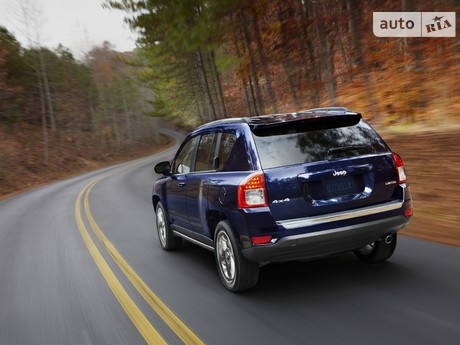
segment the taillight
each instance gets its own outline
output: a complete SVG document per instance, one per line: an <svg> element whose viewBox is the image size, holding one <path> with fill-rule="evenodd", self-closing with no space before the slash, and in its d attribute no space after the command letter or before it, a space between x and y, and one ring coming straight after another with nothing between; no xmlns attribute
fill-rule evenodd
<svg viewBox="0 0 460 345"><path fill-rule="evenodd" d="M404 163L402 159L398 154L394 153L393 154L393 158L395 162L396 167L397 179L398 184L401 184L406 183L407 178L406 175L404 167Z"/></svg>
<svg viewBox="0 0 460 345"><path fill-rule="evenodd" d="M257 172L250 175L241 182L238 187L238 208L248 208L268 206L266 191L265 181L263 173Z"/></svg>

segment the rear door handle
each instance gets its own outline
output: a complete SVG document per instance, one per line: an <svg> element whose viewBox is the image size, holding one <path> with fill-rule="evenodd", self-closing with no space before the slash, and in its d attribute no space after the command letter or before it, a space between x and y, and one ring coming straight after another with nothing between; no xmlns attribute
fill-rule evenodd
<svg viewBox="0 0 460 345"><path fill-rule="evenodd" d="M180 182L179 181L178 186L183 188L184 186L185 188L186 184L185 182Z"/></svg>

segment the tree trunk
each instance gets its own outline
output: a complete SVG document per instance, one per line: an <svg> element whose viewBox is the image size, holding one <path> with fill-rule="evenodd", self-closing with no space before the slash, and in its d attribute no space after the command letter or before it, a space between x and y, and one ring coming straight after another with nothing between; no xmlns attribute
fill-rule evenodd
<svg viewBox="0 0 460 345"><path fill-rule="evenodd" d="M217 69L215 58L215 54L213 50L212 50L206 55L208 55L211 74L213 77L216 92L220 107L221 112L220 117L227 118L228 116L222 85L220 75Z"/></svg>
<svg viewBox="0 0 460 345"><path fill-rule="evenodd" d="M325 63L326 67L326 71L327 87L330 101L332 105L337 105L337 83L335 74L334 53L334 42L332 38L326 38L326 51L325 49L326 59Z"/></svg>
<svg viewBox="0 0 460 345"><path fill-rule="evenodd" d="M205 98L206 106L210 109L211 120L217 120L217 116L214 103L212 97L209 85L208 78L206 73L205 66L201 49L197 48L195 52L196 56L196 66L199 79L201 83L201 88Z"/></svg>
<svg viewBox="0 0 460 345"><path fill-rule="evenodd" d="M43 55L42 48L38 48L39 61L40 67L41 79L43 83L43 89L46 97L46 101L50 119L51 128L53 132L56 132L56 121L55 117L53 100L51 94L49 86L48 75L47 76L46 66Z"/></svg>
<svg viewBox="0 0 460 345"><path fill-rule="evenodd" d="M326 88L330 104L331 105L336 105L337 100L336 87L336 82L334 72L335 69L334 64L334 56L333 45L334 41L332 31L332 29L327 27L327 24L323 22L324 12L325 14L324 4L320 3L316 6L320 6L317 11L314 10L314 6L312 6L312 14L315 18L315 23L316 31L318 35L320 44L320 48L321 56L319 60L323 62L326 84ZM329 28L329 33L325 30Z"/></svg>
<svg viewBox="0 0 460 345"><path fill-rule="evenodd" d="M122 100L123 110L127 124L127 135L129 140L132 140L133 135L132 134L132 126L131 121L130 112L127 105L125 89L124 88L123 81L121 80L119 81Z"/></svg>
<svg viewBox="0 0 460 345"><path fill-rule="evenodd" d="M99 86L100 105L102 109L104 117L109 117L111 121L113 131L113 135L115 138L116 147L119 148L121 143L116 114L116 111L110 107L111 102L109 103L106 96L105 91L102 86ZM111 137L112 137L110 133L103 133L104 137L108 140L111 146Z"/></svg>
<svg viewBox="0 0 460 345"><path fill-rule="evenodd" d="M250 8L252 20L257 50L259 57L261 65L262 70L266 81L266 86L268 93L270 104L271 104L272 112L277 113L278 111L275 93L273 91L270 73L268 67L268 63L264 51L260 31L259 25L255 8L251 5Z"/></svg>
<svg viewBox="0 0 460 345"><path fill-rule="evenodd" d="M348 53L344 45L344 24L343 24L339 22L338 28L338 32L337 43L340 50L340 55L342 59L342 63L346 66L347 66L347 73L348 71L346 78L347 80L351 80L353 75L352 71L353 67L353 65L351 57L347 58ZM351 19L350 8L348 7L350 4L348 0L347 5L348 17L350 18L348 22L349 22L349 27L350 25ZM339 5L339 16L342 17L344 16L341 5L340 7ZM352 31L348 31L349 33ZM350 38L353 39L353 37Z"/></svg>
<svg viewBox="0 0 460 345"><path fill-rule="evenodd" d="M92 96L90 92L88 92L87 95L88 108L90 116L91 126L91 131L93 139L94 139L96 134L97 134L97 126L95 114L94 107L92 99Z"/></svg>
<svg viewBox="0 0 460 345"><path fill-rule="evenodd" d="M46 104L45 95L43 89L43 85L40 73L37 72L37 79L39 91L40 101L40 107L42 126L42 131L44 146L44 165L48 167L49 161L49 147L48 132L47 123L46 108Z"/></svg>
<svg viewBox="0 0 460 345"><path fill-rule="evenodd" d="M362 0L348 0L347 7L350 11L350 19L349 23L350 33L352 37L352 48L351 46L353 60L357 68L357 72L363 75L370 114L373 119L377 119L378 115L378 103L371 77L371 70L365 60L363 51L361 22L362 10L361 12Z"/></svg>
<svg viewBox="0 0 460 345"><path fill-rule="evenodd" d="M247 54L249 58L250 64L250 72L252 75L250 82L250 86L256 91L251 93L254 95L255 94L256 114L259 115L265 113L265 108L258 77L257 72L256 64L254 60L254 55L252 51L251 44L250 34L248 28L248 24L245 16L243 10L241 10L240 13L242 21L242 26L244 41L245 45L243 45L243 52Z"/></svg>
<svg viewBox="0 0 460 345"><path fill-rule="evenodd" d="M281 62L288 81L290 93L292 97L294 105L296 111L299 110L299 100L297 95L297 91L296 84L294 78L293 63L292 58L292 54L286 54L281 57ZM283 9L280 8L278 11L278 19L281 24L281 33L283 45L285 51L290 52L289 46L287 40L289 39L286 27L286 21L287 19L283 12Z"/></svg>
<svg viewBox="0 0 460 345"><path fill-rule="evenodd" d="M352 66L363 66L363 58L361 48L361 7L362 5L361 0L347 0L347 9L349 13L349 19L348 24L350 39L350 58Z"/></svg>
<svg viewBox="0 0 460 345"><path fill-rule="evenodd" d="M251 116L256 116L258 115L257 111L257 107L255 97L253 91L249 95L248 89L248 80L245 74L240 70L240 77L244 93L246 105L248 111ZM233 36L233 41L237 57L240 61L243 56L240 49L238 42L238 36L237 38L238 31L234 31ZM231 14L230 19L232 24L234 24L233 17ZM250 72L247 77L250 78ZM251 84L250 80L249 84ZM252 84L251 89L252 91ZM240 66L241 68L241 63ZM244 41L243 44L244 45Z"/></svg>
<svg viewBox="0 0 460 345"><path fill-rule="evenodd" d="M309 66L308 70L309 77L313 79L313 102L315 106L319 104L321 100L322 86L321 63L320 64L321 58L318 54L319 54L319 50L314 48L313 41L319 41L319 37L317 29L313 30L311 27L309 28L306 23L311 22L314 17L313 6L312 2L308 1L300 0L301 22L302 30L309 57ZM310 37L310 33L312 33L317 37L312 38Z"/></svg>

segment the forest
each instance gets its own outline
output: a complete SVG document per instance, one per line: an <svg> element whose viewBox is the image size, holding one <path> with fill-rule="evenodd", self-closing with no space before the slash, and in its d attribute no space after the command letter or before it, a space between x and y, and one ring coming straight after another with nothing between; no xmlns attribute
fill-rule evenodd
<svg viewBox="0 0 460 345"><path fill-rule="evenodd" d="M372 31L373 12L408 11L460 11L460 2L456 0L416 1L334 0L100 0L107 9L123 11L127 24L140 35L134 52L116 52L108 41L95 47L78 60L63 44L52 49L32 40L28 47L23 47L9 31L0 25L0 181L8 192L20 187L10 177L12 164L22 167L24 176L34 176L50 169L61 170L119 156L165 143L166 139L159 136L160 118L189 129L201 123L223 118L295 111L314 107L341 105L362 113L365 119L380 127L404 124L413 124L455 126L460 121L460 35L457 27L457 37L425 38L379 38Z"/></svg>
<svg viewBox="0 0 460 345"><path fill-rule="evenodd" d="M408 11L460 11L460 1L440 0L429 2L411 0L389 1L357 0L252 0L189 0L173 1L151 0L106 0L106 6L125 11L127 22L140 33L139 45L146 64L144 77L155 94L155 115L181 118L188 123L194 124L232 116L241 116L294 111L310 107L329 105L343 105L363 112L367 118L383 124L398 122L435 121L458 115L460 90L460 41L456 38L381 38L374 36L372 29L373 12Z"/></svg>

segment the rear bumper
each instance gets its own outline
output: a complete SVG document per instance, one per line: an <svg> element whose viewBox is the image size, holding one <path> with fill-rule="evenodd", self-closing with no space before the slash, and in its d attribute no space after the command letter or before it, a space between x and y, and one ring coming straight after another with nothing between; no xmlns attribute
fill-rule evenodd
<svg viewBox="0 0 460 345"><path fill-rule="evenodd" d="M243 255L249 260L255 262L275 262L304 259L308 259L341 253L364 247L367 244L374 242L383 238L386 234L395 232L401 229L409 222L408 218L402 215L398 215L384 219L348 226L329 229L320 231L289 236L284 237L275 243L266 245L256 246L242 250Z"/></svg>

